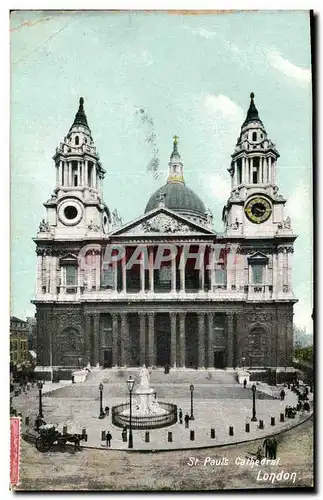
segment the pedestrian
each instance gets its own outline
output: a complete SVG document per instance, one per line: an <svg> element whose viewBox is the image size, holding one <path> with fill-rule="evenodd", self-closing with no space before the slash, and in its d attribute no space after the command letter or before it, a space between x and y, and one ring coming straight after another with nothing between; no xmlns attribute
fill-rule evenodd
<svg viewBox="0 0 323 500"><path fill-rule="evenodd" d="M109 430L106 435L106 437L107 447L111 447L111 442L112 436Z"/></svg>
<svg viewBox="0 0 323 500"><path fill-rule="evenodd" d="M283 388L280 393L280 397L283 402L285 398L285 392Z"/></svg>
<svg viewBox="0 0 323 500"><path fill-rule="evenodd" d="M183 414L182 409L179 409L179 423L182 424L183 422Z"/></svg>
<svg viewBox="0 0 323 500"><path fill-rule="evenodd" d="M185 428L189 428L189 424L190 418L187 412L184 418L185 424Z"/></svg>
<svg viewBox="0 0 323 500"><path fill-rule="evenodd" d="M268 438L266 438L263 443L263 447L265 452L265 457L268 458L270 453L270 439Z"/></svg>
<svg viewBox="0 0 323 500"><path fill-rule="evenodd" d="M260 461L261 459L262 461L263 455L261 445L260 447L259 445L256 453L256 459Z"/></svg>
<svg viewBox="0 0 323 500"><path fill-rule="evenodd" d="M271 454L270 458L275 460L276 458L277 450L277 446L278 444L276 439L275 436L271 439Z"/></svg>
<svg viewBox="0 0 323 500"><path fill-rule="evenodd" d="M109 416L109 410L110 410L108 406L106 406L105 409L106 416Z"/></svg>
<svg viewBox="0 0 323 500"><path fill-rule="evenodd" d="M288 404L285 408L285 417L289 416L288 415L289 408Z"/></svg>
<svg viewBox="0 0 323 500"><path fill-rule="evenodd" d="M243 385L245 389L247 385L247 380L245 379L244 378Z"/></svg>

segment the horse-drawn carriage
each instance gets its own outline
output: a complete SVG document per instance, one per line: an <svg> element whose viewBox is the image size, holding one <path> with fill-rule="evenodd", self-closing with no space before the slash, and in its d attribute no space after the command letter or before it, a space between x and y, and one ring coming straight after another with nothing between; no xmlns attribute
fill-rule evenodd
<svg viewBox="0 0 323 500"><path fill-rule="evenodd" d="M57 430L55 425L49 424L44 424L39 429L39 434L36 440L36 446L37 450L43 453L48 452L54 443L57 443L61 451L65 451L67 442L74 443L74 451L80 451L80 441L87 441L87 435L84 431L80 434L62 433Z"/></svg>

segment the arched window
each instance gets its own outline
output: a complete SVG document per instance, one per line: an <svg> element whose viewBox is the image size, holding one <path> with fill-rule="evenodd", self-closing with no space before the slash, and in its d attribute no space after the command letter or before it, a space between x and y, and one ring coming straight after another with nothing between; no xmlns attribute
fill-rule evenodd
<svg viewBox="0 0 323 500"><path fill-rule="evenodd" d="M255 132L253 132L252 136L252 140L255 141L257 140L257 133Z"/></svg>
<svg viewBox="0 0 323 500"><path fill-rule="evenodd" d="M79 145L79 136L76 136L75 139L75 145Z"/></svg>

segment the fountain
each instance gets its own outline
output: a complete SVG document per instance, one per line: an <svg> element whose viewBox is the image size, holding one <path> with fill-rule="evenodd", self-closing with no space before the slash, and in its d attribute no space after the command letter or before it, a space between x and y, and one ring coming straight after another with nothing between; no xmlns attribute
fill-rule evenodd
<svg viewBox="0 0 323 500"><path fill-rule="evenodd" d="M139 373L139 386L134 390L133 397L134 399L132 407L132 429L149 429L167 426L174 424L177 420L177 406L169 403L161 402L157 401L156 393L149 383L149 372L144 364ZM130 418L130 411L129 404L122 404L112 408L112 423L120 427L129 426Z"/></svg>

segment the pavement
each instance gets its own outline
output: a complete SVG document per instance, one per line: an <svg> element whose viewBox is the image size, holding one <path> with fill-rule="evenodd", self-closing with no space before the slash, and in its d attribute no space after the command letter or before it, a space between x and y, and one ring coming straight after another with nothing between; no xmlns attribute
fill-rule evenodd
<svg viewBox="0 0 323 500"><path fill-rule="evenodd" d="M287 419L283 422L279 422L280 413L284 413L285 405L296 406L298 397L285 387L286 396L284 401L278 399L282 386L273 387L263 383L257 383L256 411L258 422L251 422L252 410L252 383L245 389L235 381L234 374L201 372L192 370L191 372L173 372L172 377L159 372L152 372L149 383L157 391L157 400L176 404L185 413L190 413L190 394L188 389L190 382L194 382L194 420L190 421L188 430L184 424L177 423L168 427L149 431L149 442L145 442L146 432L141 430L133 430L134 451L155 451L212 447L226 445L265 437L267 435L282 432L306 420L313 412L298 412L295 419ZM111 449L116 450L128 450L128 444L122 441L120 428L115 427L111 421L111 413L103 419L99 420L99 397L98 384L103 380L104 389L103 396L103 407L128 402L129 398L125 381L131 371L135 377L139 374L137 370L122 371L122 377L120 371L98 370L90 373L88 379L82 384L61 383L57 384L46 382L43 391L43 413L45 422L56 424L59 430L67 425L67 431L80 433L85 427L89 438L87 442L82 441L81 445L92 448L107 449L105 442L101 441L101 430L110 431L112 435ZM27 428L23 421L22 432L35 435L32 426L38 412L38 389L34 388L13 399L13 406L25 416L30 415L31 425ZM250 422L250 433L245 432L245 423ZM190 430L195 430L195 440L190 440ZM264 429L259 429L259 419L264 420ZM211 428L215 428L215 439L210 438ZM233 426L234 436L229 436L229 426ZM172 442L168 441L168 432L172 432ZM275 417L275 426L271 426L271 417ZM311 400L313 395L309 394Z"/></svg>

